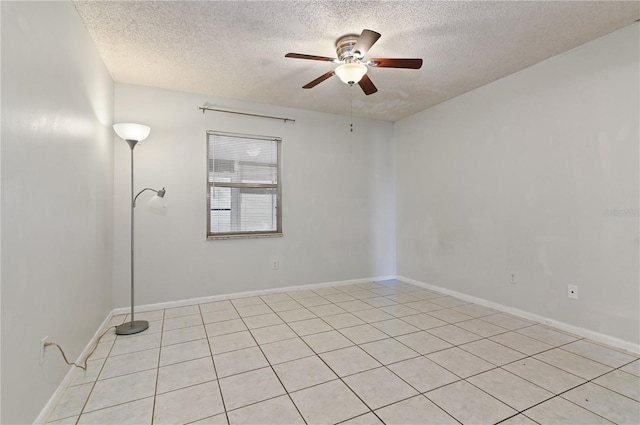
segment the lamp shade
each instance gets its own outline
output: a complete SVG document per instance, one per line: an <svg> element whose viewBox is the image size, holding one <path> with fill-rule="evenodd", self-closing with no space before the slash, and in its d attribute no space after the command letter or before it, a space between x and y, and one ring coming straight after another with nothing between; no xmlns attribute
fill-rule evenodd
<svg viewBox="0 0 640 425"><path fill-rule="evenodd" d="M341 80L343 82L350 85L359 82L367 72L367 68L365 65L358 63L346 63L339 66L335 69L335 72Z"/></svg>
<svg viewBox="0 0 640 425"><path fill-rule="evenodd" d="M132 123L119 123L113 125L114 130L121 139L128 140L133 140L139 142L147 138L150 133L150 127L145 125Z"/></svg>
<svg viewBox="0 0 640 425"><path fill-rule="evenodd" d="M161 210L166 208L166 201L164 197L166 192L165 188L162 189L158 191L157 190L156 195L155 195L149 200L148 205L152 210Z"/></svg>

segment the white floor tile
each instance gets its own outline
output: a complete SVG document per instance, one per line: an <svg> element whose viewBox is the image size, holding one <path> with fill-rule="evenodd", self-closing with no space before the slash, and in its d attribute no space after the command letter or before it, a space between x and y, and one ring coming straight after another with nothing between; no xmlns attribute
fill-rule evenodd
<svg viewBox="0 0 640 425"><path fill-rule="evenodd" d="M486 316L499 313L498 311L493 309L476 304L467 304L456 307L453 307L452 310L465 314L474 318L483 317L481 316Z"/></svg>
<svg viewBox="0 0 640 425"><path fill-rule="evenodd" d="M190 422L189 425L228 425L227 416L226 412L218 415L211 416L194 422Z"/></svg>
<svg viewBox="0 0 640 425"><path fill-rule="evenodd" d="M368 324L363 324L365 325L360 325L351 327L343 328L339 330L340 332L352 341L357 344L361 344L388 338L388 335Z"/></svg>
<svg viewBox="0 0 640 425"><path fill-rule="evenodd" d="M615 370L607 374L594 380L593 382L604 387L640 402L640 377L627 373L621 370Z"/></svg>
<svg viewBox="0 0 640 425"><path fill-rule="evenodd" d="M170 365L159 368L158 375L156 392L159 394L217 379L214 369L211 357L208 357L199 359Z"/></svg>
<svg viewBox="0 0 640 425"><path fill-rule="evenodd" d="M205 325L206 332L206 336L210 338L211 337L223 335L248 330L244 323L242 319L234 319L230 320L212 323ZM201 337L205 337L204 335Z"/></svg>
<svg viewBox="0 0 640 425"><path fill-rule="evenodd" d="M495 368L494 365L454 346L453 348L448 349L429 354L426 357L460 377L464 378Z"/></svg>
<svg viewBox="0 0 640 425"><path fill-rule="evenodd" d="M270 367L256 370L220 379L219 381L224 399L225 405L228 410L232 410L281 395L285 394L285 391L277 377Z"/></svg>
<svg viewBox="0 0 640 425"><path fill-rule="evenodd" d="M164 366L172 364L211 356L209 345L207 339L202 339L198 340L183 343L171 345L163 347L160 356L160 366Z"/></svg>
<svg viewBox="0 0 640 425"><path fill-rule="evenodd" d="M271 364L273 365L301 358L314 355L314 352L299 338L294 338L292 339L284 340L262 345L260 345L265 355Z"/></svg>
<svg viewBox="0 0 640 425"><path fill-rule="evenodd" d="M198 311L198 314L165 319L162 330L165 331L177 329L194 326L201 325L203 324L203 319Z"/></svg>
<svg viewBox="0 0 640 425"><path fill-rule="evenodd" d="M144 399L122 404L91 412L81 415L78 422L79 425L87 425L91 424L100 425L151 425L153 415L154 397L149 397Z"/></svg>
<svg viewBox="0 0 640 425"><path fill-rule="evenodd" d="M534 356L537 359L557 367L563 370L588 380L606 373L612 370L612 368L600 363L588 359L563 350L561 348L557 348L539 354Z"/></svg>
<svg viewBox="0 0 640 425"><path fill-rule="evenodd" d="M216 355L213 358L218 377L221 378L269 366L269 364L259 347L253 347L239 350Z"/></svg>
<svg viewBox="0 0 640 425"><path fill-rule="evenodd" d="M481 339L482 337L473 333L458 327L454 325L448 325L440 327L433 328L426 331L454 345L458 345Z"/></svg>
<svg viewBox="0 0 640 425"><path fill-rule="evenodd" d="M250 329L254 329L272 326L284 323L279 316L273 313L266 314L248 317L244 318L245 325Z"/></svg>
<svg viewBox="0 0 640 425"><path fill-rule="evenodd" d="M248 297L238 298L230 300L231 302L236 308L243 307L258 305L263 305L267 304L263 302L261 298L256 296L257 297Z"/></svg>
<svg viewBox="0 0 640 425"><path fill-rule="evenodd" d="M427 354L452 347L451 344L432 335L427 332L422 331L405 335L402 335L395 338L397 340L420 354Z"/></svg>
<svg viewBox="0 0 640 425"><path fill-rule="evenodd" d="M165 309L164 314L164 320L178 317L191 315L200 314L200 310L198 305L187 306L167 309Z"/></svg>
<svg viewBox="0 0 640 425"><path fill-rule="evenodd" d="M347 311L341 308L334 304L325 304L327 305L313 306L308 308L312 313L319 317L322 317L346 313Z"/></svg>
<svg viewBox="0 0 640 425"><path fill-rule="evenodd" d="M611 422L577 405L559 397L556 397L552 399L534 407L524 412L526 416L541 424L550 425L585 424L591 425L604 424L611 424Z"/></svg>
<svg viewBox="0 0 640 425"><path fill-rule="evenodd" d="M535 325L530 327L520 328L517 332L553 346L557 346L569 343L577 340L579 337L570 335L541 325Z"/></svg>
<svg viewBox="0 0 640 425"><path fill-rule="evenodd" d="M157 370L154 369L99 381L96 383L84 409L85 412L88 412L111 406L148 397L153 396L155 392Z"/></svg>
<svg viewBox="0 0 640 425"><path fill-rule="evenodd" d="M462 345L458 347L495 365L500 366L507 364L526 357L526 355L497 343L487 339L483 339Z"/></svg>
<svg viewBox="0 0 640 425"><path fill-rule="evenodd" d="M154 415L153 421L154 425L166 425L184 424L198 420L211 417L224 412L224 409L217 381L212 381L159 395L156 397Z"/></svg>
<svg viewBox="0 0 640 425"><path fill-rule="evenodd" d="M372 323L371 325L380 330L388 335L393 337L407 334L420 331L418 328L405 322L405 321L396 318L394 319Z"/></svg>
<svg viewBox="0 0 640 425"><path fill-rule="evenodd" d="M500 327L484 321L480 319L471 319L473 320L464 321L456 323L456 326L486 338L503 333L509 332L504 328Z"/></svg>
<svg viewBox="0 0 640 425"><path fill-rule="evenodd" d="M213 354L217 354L255 346L257 345L252 335L248 330L234 333L217 336L209 338L209 345Z"/></svg>
<svg viewBox="0 0 640 425"><path fill-rule="evenodd" d="M389 364L419 356L419 354L413 350L395 340L392 338L363 344L360 347L377 360L383 364Z"/></svg>
<svg viewBox="0 0 640 425"><path fill-rule="evenodd" d="M356 417L340 423L340 425L384 425L384 423L380 421L376 415L371 412L362 415L356 416Z"/></svg>
<svg viewBox="0 0 640 425"><path fill-rule="evenodd" d="M298 308L293 310L281 311L277 312L277 313L281 319L288 323L291 322L305 320L317 317L306 308Z"/></svg>
<svg viewBox="0 0 640 425"><path fill-rule="evenodd" d="M449 414L464 424L493 424L516 414L516 411L468 383L464 381L460 381L440 388L427 393L426 396Z"/></svg>
<svg viewBox="0 0 640 425"><path fill-rule="evenodd" d="M297 338L298 336L289 326L285 324L270 326L268 327L256 329L251 330L251 333L255 339L259 344L267 344L273 342L294 338Z"/></svg>
<svg viewBox="0 0 640 425"><path fill-rule="evenodd" d="M411 359L389 365L389 369L415 388L420 392L425 392L458 381L460 378L425 357L418 357Z"/></svg>
<svg viewBox="0 0 640 425"><path fill-rule="evenodd" d="M165 346L200 339L206 339L205 326L199 325L201 326L196 326L163 332L162 337L162 346Z"/></svg>
<svg viewBox="0 0 640 425"><path fill-rule="evenodd" d="M357 416L370 411L345 384L339 380L335 380L329 382L298 391L289 394L302 414L307 423L312 424L334 424Z"/></svg>
<svg viewBox="0 0 640 425"><path fill-rule="evenodd" d="M466 380L509 406L519 411L522 411L554 396L554 394L502 369L495 369L472 377Z"/></svg>
<svg viewBox="0 0 640 425"><path fill-rule="evenodd" d="M156 333L154 334L146 334L125 339L117 339L114 344L109 355L113 356L151 349L160 347L161 333ZM92 359L96 358L94 353Z"/></svg>
<svg viewBox="0 0 640 425"><path fill-rule="evenodd" d="M55 421L60 419L74 416L77 417L81 412L93 388L93 383L79 385L67 388L63 394L52 412L47 419L49 421Z"/></svg>
<svg viewBox="0 0 640 425"><path fill-rule="evenodd" d="M323 320L328 324L335 329L340 329L348 327L356 326L365 324L365 322L350 313L341 314L323 317Z"/></svg>
<svg viewBox="0 0 640 425"><path fill-rule="evenodd" d="M248 317L266 314L274 312L267 304L256 304L258 305L236 306L236 308L241 317L245 318Z"/></svg>
<svg viewBox="0 0 640 425"><path fill-rule="evenodd" d="M368 323L376 322L380 321L393 319L394 317L383 311L375 308L371 309L352 312L355 316Z"/></svg>
<svg viewBox="0 0 640 425"><path fill-rule="evenodd" d="M268 304L273 311L278 313L304 308L301 304L296 301L291 299L292 300L270 303Z"/></svg>
<svg viewBox="0 0 640 425"><path fill-rule="evenodd" d="M336 350L321 354L320 356L336 374L342 377L367 370L379 367L382 365L359 347L354 346L342 349Z"/></svg>
<svg viewBox="0 0 640 425"><path fill-rule="evenodd" d="M282 396L264 401L228 412L230 425L262 424L277 425L295 425L297 424L304 425L305 423L294 405L288 396Z"/></svg>
<svg viewBox="0 0 640 425"><path fill-rule="evenodd" d="M455 323L470 320L473 318L468 315L459 312L451 309L441 309L443 310L438 310L430 312L429 314L436 318L444 321L448 323Z"/></svg>
<svg viewBox="0 0 640 425"><path fill-rule="evenodd" d="M317 353L320 353L337 349L343 348L354 345L352 342L337 331L330 331L321 333L309 335L301 338Z"/></svg>
<svg viewBox="0 0 640 425"><path fill-rule="evenodd" d="M638 358L637 357L585 340L581 340L563 346L562 349L604 364L616 368L626 364Z"/></svg>
<svg viewBox="0 0 640 425"><path fill-rule="evenodd" d="M484 316L480 319L482 320L500 327L510 330L514 330L523 328L529 326L536 324L533 322L503 313L488 316Z"/></svg>
<svg viewBox="0 0 640 425"><path fill-rule="evenodd" d="M346 377L344 381L372 410L413 396L418 394L418 392L386 368L382 367Z"/></svg>
<svg viewBox="0 0 640 425"><path fill-rule="evenodd" d="M391 405L378 410L375 413L383 420L386 425L417 425L421 424L456 425L459 423L428 399L422 395L420 395Z"/></svg>
<svg viewBox="0 0 640 425"><path fill-rule="evenodd" d="M397 304L398 305L393 305L379 308L383 311L397 318L418 314L420 313L419 311L406 306L405 305Z"/></svg>
<svg viewBox="0 0 640 425"><path fill-rule="evenodd" d="M230 320L239 319L240 317L236 310L232 308L233 309L221 310L217 310L209 312L202 312L203 323L207 324L226 321Z"/></svg>
<svg viewBox="0 0 640 425"><path fill-rule="evenodd" d="M562 398L566 399L617 424L626 424L631 425L640 424L640 403L602 387L591 383L587 383L563 394Z"/></svg>
<svg viewBox="0 0 640 425"><path fill-rule="evenodd" d="M433 328L447 325L447 322L441 320L429 315L424 313L414 315L406 316L402 317L402 320L422 330L425 330Z"/></svg>
<svg viewBox="0 0 640 425"><path fill-rule="evenodd" d="M108 357L100 374L99 379L105 379L151 369L156 369L158 365L160 349L156 347L155 349L145 350L117 356L110 356Z"/></svg>
<svg viewBox="0 0 640 425"><path fill-rule="evenodd" d="M274 303L281 302L293 301L294 300L290 296L285 293L276 293L272 294L269 294L260 296L261 300L270 305Z"/></svg>
<svg viewBox="0 0 640 425"><path fill-rule="evenodd" d="M515 332L510 332L502 334L490 338L491 340L528 355L533 355L553 348L552 346L542 342Z"/></svg>
<svg viewBox="0 0 640 425"><path fill-rule="evenodd" d="M304 336L316 333L328 331L333 329L325 322L319 318L305 320L289 323L289 327L300 336Z"/></svg>
<svg viewBox="0 0 640 425"><path fill-rule="evenodd" d="M228 300L221 301L213 302L210 303L200 304L200 310L204 317L205 312L206 313L219 311L226 310L234 310L233 304Z"/></svg>
<svg viewBox="0 0 640 425"><path fill-rule="evenodd" d="M273 368L288 392L292 392L315 385L337 379L336 375L318 356L312 356L283 363L274 366Z"/></svg>
<svg viewBox="0 0 640 425"><path fill-rule="evenodd" d="M502 368L523 378L535 384L556 394L558 394L585 382L585 380L555 367L542 362L533 358L527 358L502 366Z"/></svg>

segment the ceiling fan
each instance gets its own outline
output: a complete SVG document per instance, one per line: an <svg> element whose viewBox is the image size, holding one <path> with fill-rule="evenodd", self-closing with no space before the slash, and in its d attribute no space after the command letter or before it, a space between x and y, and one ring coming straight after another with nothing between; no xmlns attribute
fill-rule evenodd
<svg viewBox="0 0 640 425"><path fill-rule="evenodd" d="M368 67L393 68L420 69L422 65L422 59L373 58L366 61L362 60L367 52L377 41L382 35L372 30L364 29L360 35L350 34L340 37L336 42L336 50L338 58L292 53L287 53L285 57L329 62L340 64L337 68L326 73L305 85L304 89L312 88L336 74L345 83L351 85L358 83L366 95L370 95L378 91L367 74Z"/></svg>

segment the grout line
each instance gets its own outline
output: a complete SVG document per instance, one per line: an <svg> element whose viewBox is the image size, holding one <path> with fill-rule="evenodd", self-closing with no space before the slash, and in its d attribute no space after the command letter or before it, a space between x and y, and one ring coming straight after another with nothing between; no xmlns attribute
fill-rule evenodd
<svg viewBox="0 0 640 425"><path fill-rule="evenodd" d="M151 418L151 425L153 425L155 414L156 402L158 394L157 393L158 389L159 375L160 362L162 349L162 343L164 331L164 324L165 320L166 310L164 310L162 316L162 323L161 328L160 341L158 353L158 359L156 373L156 380L153 397L153 402Z"/></svg>
<svg viewBox="0 0 640 425"><path fill-rule="evenodd" d="M212 353L210 338L209 340L207 329L205 324L204 326L204 319L202 315L202 310L200 305L198 305L198 309L199 309L204 328L207 345L209 349L210 356L213 366L217 384L221 399L225 417L227 421L227 425L229 423L229 419L227 411L226 404L224 400L224 397L220 383L220 378L219 378L214 358L213 357L213 351ZM214 416L219 414L215 414Z"/></svg>

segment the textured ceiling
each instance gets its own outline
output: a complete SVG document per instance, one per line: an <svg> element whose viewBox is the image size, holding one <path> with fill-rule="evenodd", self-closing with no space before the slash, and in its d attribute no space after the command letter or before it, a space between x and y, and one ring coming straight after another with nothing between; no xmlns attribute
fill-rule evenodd
<svg viewBox="0 0 640 425"><path fill-rule="evenodd" d="M388 121L395 121L522 69L632 23L640 18L640 3L609 1L539 1L436 1L293 1L76 1L75 5L114 80L121 82L340 114L349 114L353 95L353 115ZM336 66L332 63L285 58L287 52L335 57L335 40L344 34L359 33L365 28L380 32L382 36L366 57L416 57L425 59L421 70L370 68L369 75L380 91L366 97L357 85L351 88L334 77L309 90L302 90L302 86Z"/></svg>

